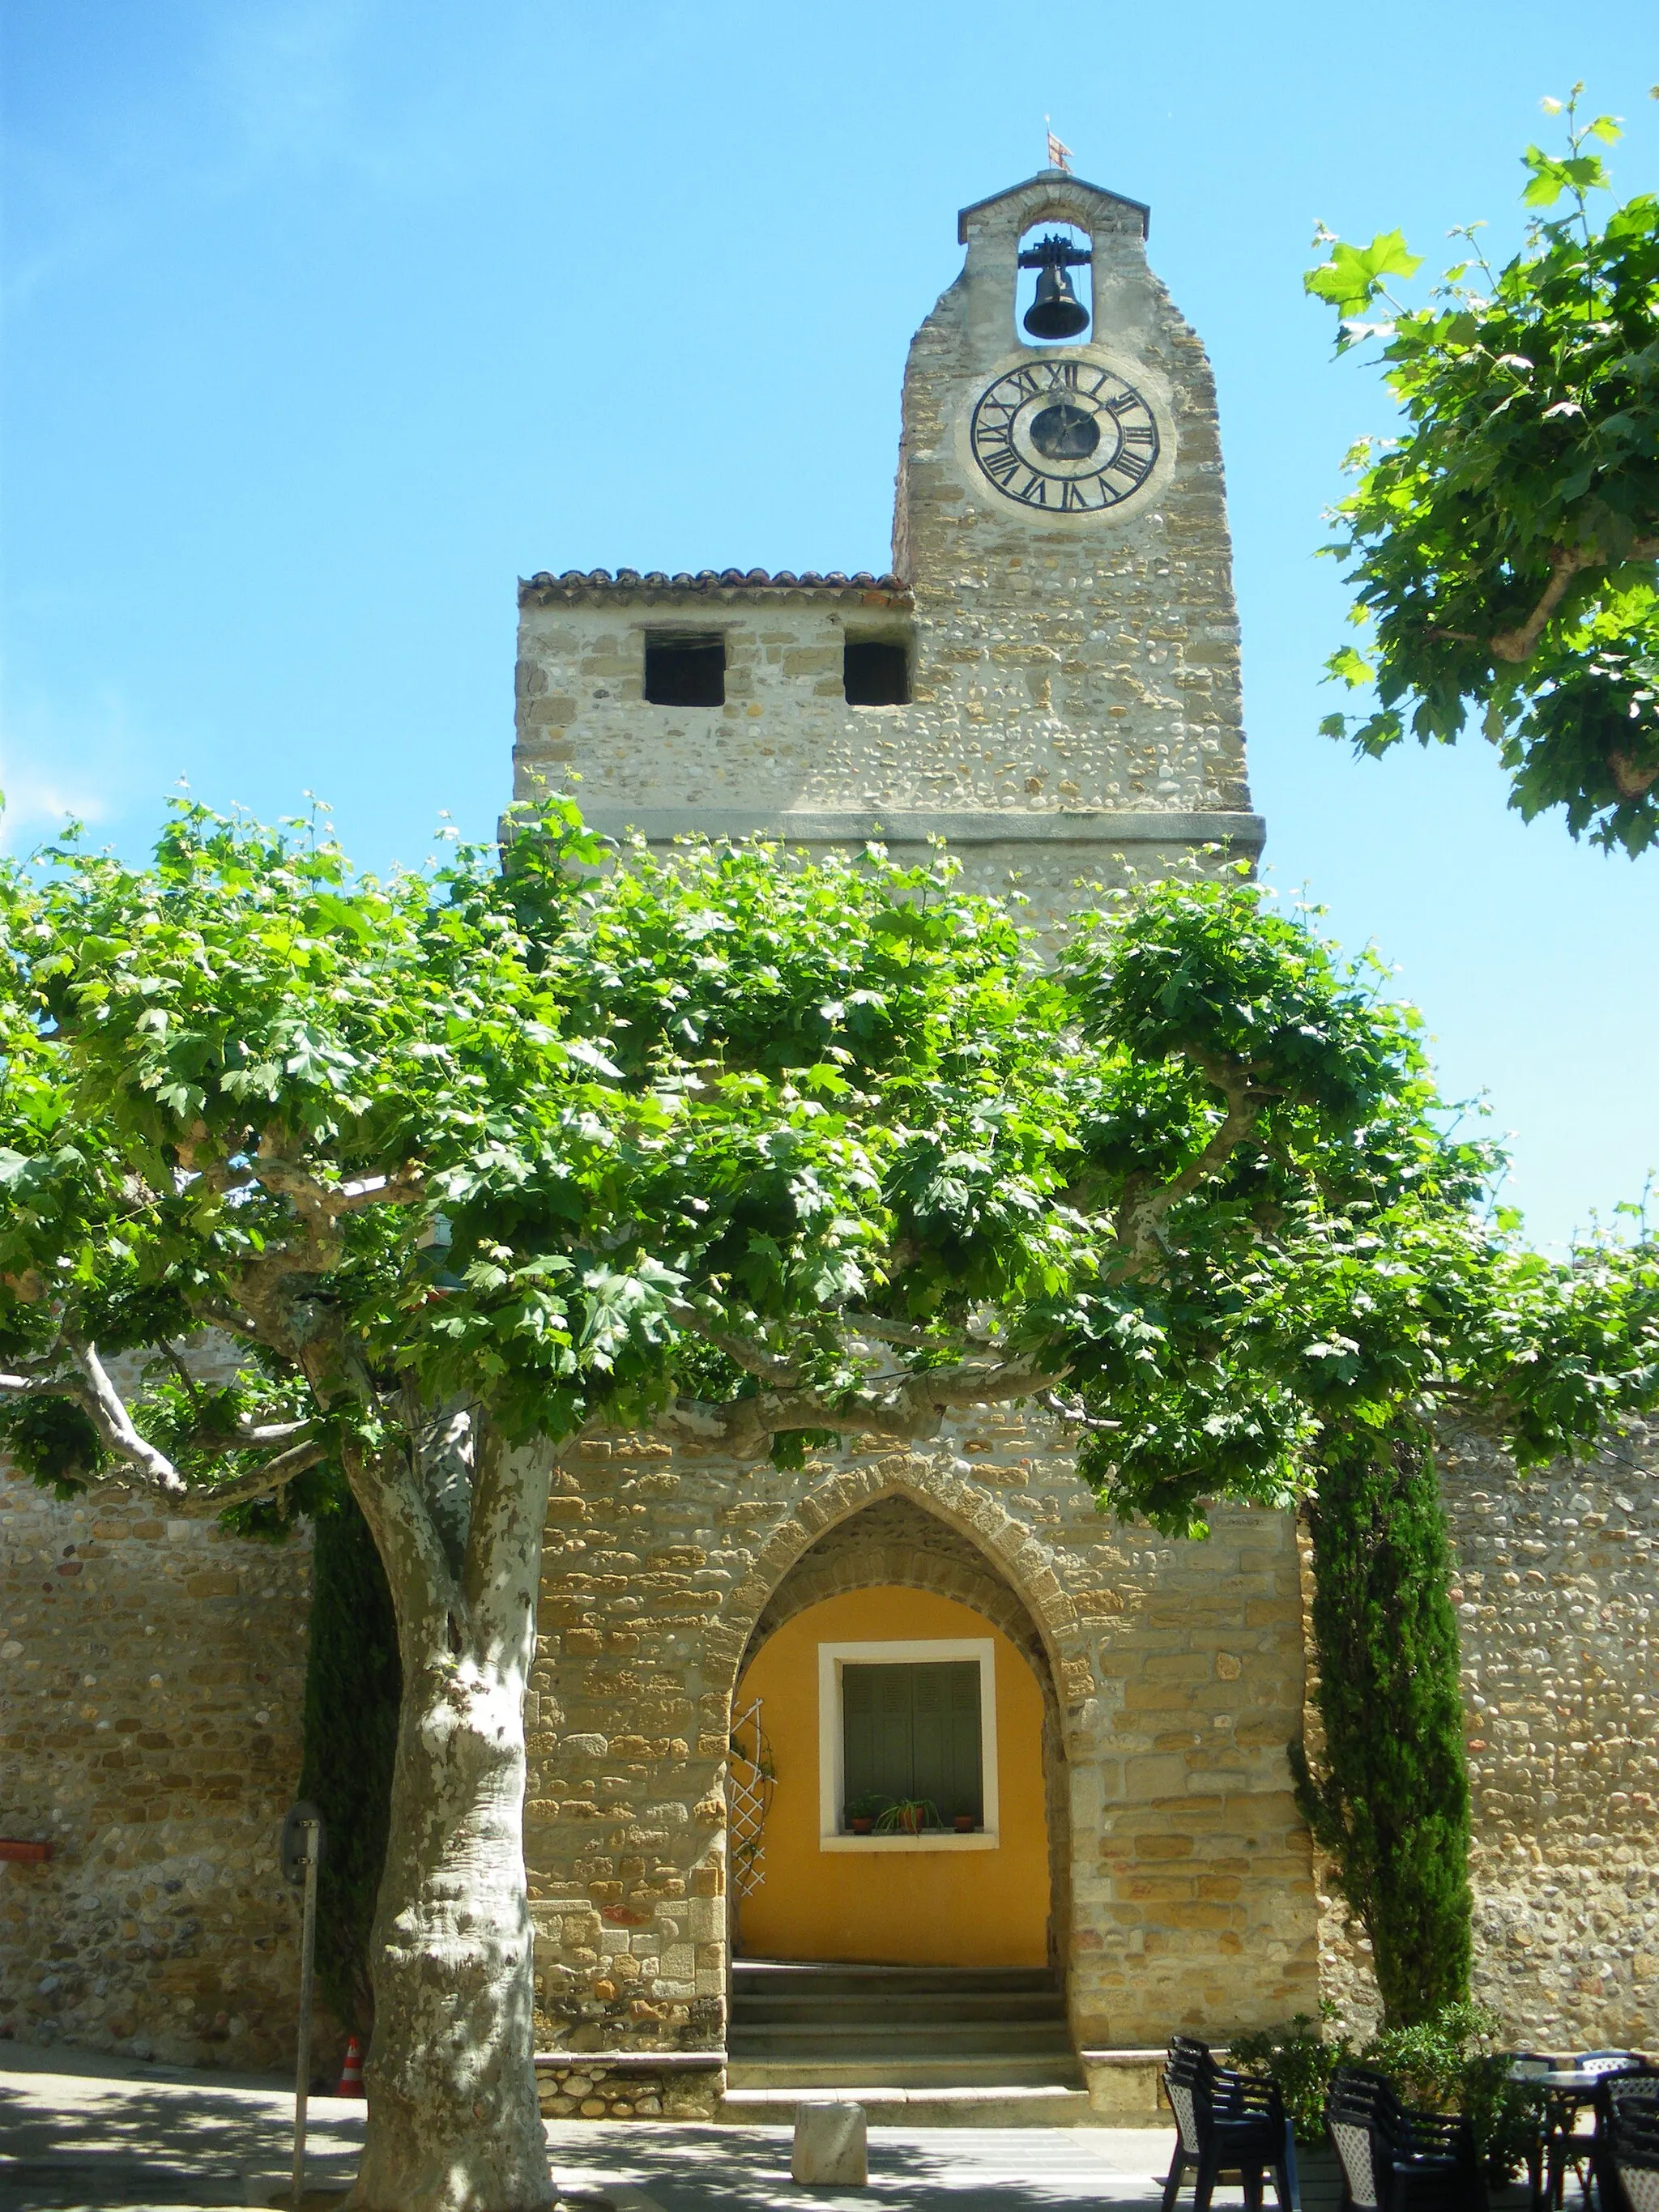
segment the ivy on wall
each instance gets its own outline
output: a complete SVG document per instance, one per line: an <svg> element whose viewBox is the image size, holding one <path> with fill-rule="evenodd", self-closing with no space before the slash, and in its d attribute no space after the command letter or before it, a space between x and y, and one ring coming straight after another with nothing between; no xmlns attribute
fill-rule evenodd
<svg viewBox="0 0 1659 2212"><path fill-rule="evenodd" d="M324 1997L343 2026L366 2036L374 2021L368 1943L386 1851L401 1678L394 1614L384 1570L361 1510L341 1482L338 1505L316 1518L304 1718L304 1750L299 1795L318 1804L325 1821L326 1849L319 1877L316 1967Z"/></svg>
<svg viewBox="0 0 1659 2212"><path fill-rule="evenodd" d="M1368 1933L1387 2027L1410 2027L1468 1997L1471 1960L1470 1815L1456 1624L1449 1593L1450 1551L1433 1456L1426 1436L1404 1426L1366 1442L1353 1437L1321 1468L1316 1498L1310 1505L1315 1583L1312 1614L1318 1677L1316 1701L1326 1738L1317 1774L1299 1744L1290 1748L1298 1805Z"/></svg>

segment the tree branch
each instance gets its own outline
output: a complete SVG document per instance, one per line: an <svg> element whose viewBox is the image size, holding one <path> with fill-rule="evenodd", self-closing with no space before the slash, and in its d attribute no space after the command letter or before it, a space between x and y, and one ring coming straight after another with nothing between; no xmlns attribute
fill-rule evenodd
<svg viewBox="0 0 1659 2212"><path fill-rule="evenodd" d="M1277 1093L1254 1086L1243 1069L1186 1048L1183 1054L1227 1100L1225 1115L1200 1150L1177 1175L1144 1196L1133 1183L1119 1210L1114 1229L1132 1268L1139 1268L1161 1247L1158 1226L1170 1207L1204 1183L1252 1130L1261 1107Z"/></svg>
<svg viewBox="0 0 1659 2212"><path fill-rule="evenodd" d="M218 1300L197 1299L190 1301L191 1310L204 1323L220 1328L252 1342L264 1341L258 1325L250 1317Z"/></svg>
<svg viewBox="0 0 1659 2212"><path fill-rule="evenodd" d="M1551 579L1524 623L1492 637L1489 648L1496 658L1510 664L1522 664L1530 658L1545 628L1578 573L1600 562L1599 552L1590 550L1555 547L1550 552Z"/></svg>
<svg viewBox="0 0 1659 2212"><path fill-rule="evenodd" d="M0 1392L66 1398L84 1410L106 1448L125 1462L142 1489L160 1492L185 1517L215 1516L228 1506L270 1493L328 1456L333 1445L318 1436L308 1420L267 1424L244 1422L234 1431L203 1431L192 1438L201 1449L230 1451L287 1442L289 1448L250 1473L221 1486L198 1488L188 1484L171 1460L142 1435L92 1343L66 1338L57 1358L30 1363L25 1373L0 1373ZM134 1488L131 1477L108 1476L85 1485L91 1492ZM185 1370L169 1346L162 1351L181 1372ZM74 1365L65 1370L64 1354Z"/></svg>
<svg viewBox="0 0 1659 2212"><path fill-rule="evenodd" d="M233 1428L216 1429L203 1425L191 1432L191 1442L198 1449L213 1454L289 1444L311 1433L313 1425L308 1417L287 1421L260 1424L242 1416Z"/></svg>
<svg viewBox="0 0 1659 2212"><path fill-rule="evenodd" d="M357 1211L380 1204L405 1204L417 1201L425 1196L425 1181L421 1169L408 1164L400 1170L342 1183L335 1195L335 1210L344 1212Z"/></svg>
<svg viewBox="0 0 1659 2212"><path fill-rule="evenodd" d="M246 1475L220 1487L192 1489L180 1508L183 1517L208 1517L216 1516L229 1506L267 1496L329 1456L331 1447L329 1442L312 1436Z"/></svg>
<svg viewBox="0 0 1659 2212"><path fill-rule="evenodd" d="M276 1150L274 1139L266 1137L250 1170L254 1179L275 1194L289 1198L308 1222L331 1225L338 1215L377 1205L409 1203L424 1195L424 1178L419 1167L407 1162L401 1169L330 1185Z"/></svg>
<svg viewBox="0 0 1659 2212"><path fill-rule="evenodd" d="M920 1348L960 1349L971 1343L988 1343L991 1340L970 1333L941 1336L922 1328L855 1313L843 1312L839 1317L854 1336Z"/></svg>
<svg viewBox="0 0 1659 2212"><path fill-rule="evenodd" d="M71 1393L87 1413L104 1444L137 1470L145 1485L169 1497L184 1497L188 1486L169 1459L139 1433L125 1403L108 1376L93 1344L66 1340L80 1372L79 1385Z"/></svg>
<svg viewBox="0 0 1659 2212"><path fill-rule="evenodd" d="M1607 755L1607 763L1613 783L1621 798L1626 800L1639 799L1659 779L1659 765L1647 769L1640 768L1631 755L1614 749Z"/></svg>
<svg viewBox="0 0 1659 2212"><path fill-rule="evenodd" d="M1124 1425L1121 1422L1090 1414L1080 1401L1068 1403L1061 1400L1056 1392L1046 1389L1036 1394L1038 1401L1047 1410L1069 1425L1091 1431L1121 1433Z"/></svg>
<svg viewBox="0 0 1659 2212"><path fill-rule="evenodd" d="M702 1443L722 1445L738 1458L759 1457L766 1452L775 1434L799 1429L822 1429L841 1433L864 1433L902 1442L930 1440L938 1435L946 1414L979 1404L1040 1395L1064 1376L1039 1370L1024 1359L963 1361L951 1368L923 1370L891 1385L828 1395L811 1390L761 1391L756 1396L718 1404L681 1399L659 1416L658 1425Z"/></svg>
<svg viewBox="0 0 1659 2212"><path fill-rule="evenodd" d="M1551 579L1525 622L1488 640L1490 649L1496 659L1515 665L1529 660L1549 620L1559 607L1576 576L1591 568L1615 565L1597 544L1580 548L1554 547L1550 550ZM1659 557L1659 538L1634 540L1623 559L1646 560ZM1640 796L1639 791L1624 793L1628 797Z"/></svg>
<svg viewBox="0 0 1659 2212"><path fill-rule="evenodd" d="M784 1389L793 1388L799 1377L799 1365L784 1355L775 1354L747 1339L728 1333L706 1319L691 1303L683 1299L671 1298L665 1301L666 1310L674 1322L720 1351L744 1372L762 1381L769 1381Z"/></svg>

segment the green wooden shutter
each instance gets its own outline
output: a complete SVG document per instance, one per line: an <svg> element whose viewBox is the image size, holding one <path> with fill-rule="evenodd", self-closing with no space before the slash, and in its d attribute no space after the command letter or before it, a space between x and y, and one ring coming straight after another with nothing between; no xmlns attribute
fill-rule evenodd
<svg viewBox="0 0 1659 2212"><path fill-rule="evenodd" d="M914 1664L848 1664L842 1668L845 1803L874 1794L890 1801L903 1798L930 1800L947 1826L960 1814L983 1819L980 1666L971 1661Z"/></svg>

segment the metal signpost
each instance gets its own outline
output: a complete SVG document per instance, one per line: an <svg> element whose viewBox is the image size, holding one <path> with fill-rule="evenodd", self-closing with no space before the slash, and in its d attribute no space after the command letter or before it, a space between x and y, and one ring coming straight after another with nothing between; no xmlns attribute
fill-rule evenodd
<svg viewBox="0 0 1659 2212"><path fill-rule="evenodd" d="M281 1848L283 1871L291 1883L304 1885L295 2094L295 2136L292 2171L292 2203L296 2212L302 2205L309 2069L318 1872L324 1849L324 1822L317 1806L302 1800L290 1808L283 1825Z"/></svg>

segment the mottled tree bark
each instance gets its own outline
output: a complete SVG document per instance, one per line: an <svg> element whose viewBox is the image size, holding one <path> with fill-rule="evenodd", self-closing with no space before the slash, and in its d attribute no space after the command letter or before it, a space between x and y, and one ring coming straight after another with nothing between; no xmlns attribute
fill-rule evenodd
<svg viewBox="0 0 1659 2212"><path fill-rule="evenodd" d="M368 2104L367 2142L349 2212L541 2212L553 2199L533 2071L533 1952L521 1836L525 1780L524 1697L532 1656L550 1456L544 1449L511 1452L459 1416L420 1462L352 1469L353 1486L382 1551L398 1618L404 1685L386 1856L371 1948L376 2021L365 2077Z"/></svg>

